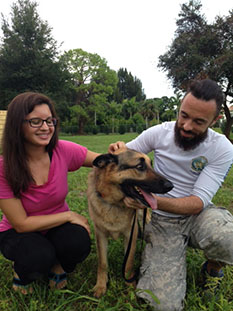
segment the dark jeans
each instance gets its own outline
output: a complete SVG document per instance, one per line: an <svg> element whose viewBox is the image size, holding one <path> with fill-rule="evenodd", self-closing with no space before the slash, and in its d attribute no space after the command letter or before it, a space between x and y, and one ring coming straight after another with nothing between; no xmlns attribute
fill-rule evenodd
<svg viewBox="0 0 233 311"><path fill-rule="evenodd" d="M89 235L86 229L82 226L69 223L64 224L51 229L44 235L38 232L18 233L13 229L8 230L0 233L0 250L5 257L14 262L14 270L18 275L23 284L28 284L37 279L43 275L47 275L54 264L58 263L61 265L65 272L72 272L75 268L76 264L81 262L89 255L91 248L91 243Z"/></svg>

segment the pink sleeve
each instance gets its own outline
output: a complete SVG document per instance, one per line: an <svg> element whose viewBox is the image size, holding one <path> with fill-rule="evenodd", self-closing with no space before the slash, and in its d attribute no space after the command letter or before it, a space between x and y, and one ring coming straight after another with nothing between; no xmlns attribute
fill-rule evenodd
<svg viewBox="0 0 233 311"><path fill-rule="evenodd" d="M68 167L68 171L73 171L79 169L83 164L86 158L87 150L87 148L76 143L72 143L74 142L60 140L59 143L59 148L62 152L63 156L64 156Z"/></svg>
<svg viewBox="0 0 233 311"><path fill-rule="evenodd" d="M13 198L14 196L14 195L4 176L3 161L2 156L0 159L0 199L4 199Z"/></svg>

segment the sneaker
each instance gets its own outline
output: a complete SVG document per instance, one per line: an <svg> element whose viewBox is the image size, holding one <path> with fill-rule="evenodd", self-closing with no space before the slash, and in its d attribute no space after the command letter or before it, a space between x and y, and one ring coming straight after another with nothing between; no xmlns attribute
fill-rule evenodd
<svg viewBox="0 0 233 311"><path fill-rule="evenodd" d="M201 271L202 279L201 286L204 292L205 292L205 296L211 296L216 295L216 293L219 288L223 278L224 274L222 269L219 271L218 271L211 269L210 273L208 273L207 269L208 261L206 261L203 265Z"/></svg>

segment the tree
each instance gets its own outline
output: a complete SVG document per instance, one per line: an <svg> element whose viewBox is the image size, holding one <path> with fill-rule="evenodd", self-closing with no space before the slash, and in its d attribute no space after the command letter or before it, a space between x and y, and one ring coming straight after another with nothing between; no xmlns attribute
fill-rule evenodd
<svg viewBox="0 0 233 311"><path fill-rule="evenodd" d="M79 133L83 133L85 125L91 120L95 126L98 121L98 115L104 110L108 103L108 99L115 91L117 83L117 76L115 72L108 67L105 59L96 54L89 53L80 49L75 49L65 52L60 59L65 72L66 70L71 76L71 88L73 89L75 96L73 104L79 106L79 109L75 109L72 111L85 111L85 114L83 113L77 117L79 122Z"/></svg>
<svg viewBox="0 0 233 311"><path fill-rule="evenodd" d="M206 22L204 18L200 12L201 5L198 1L194 1L190 0L188 4L182 4L182 10L179 14L179 18L176 23L177 25L177 29L175 33L175 38L172 43L169 50L163 55L159 56L159 62L158 67L162 68L162 69L167 71L167 76L172 82L174 89L180 89L185 90L190 80L198 76L202 64L205 58L203 53L199 53L198 49L200 38L203 34L204 31L202 30L206 28Z"/></svg>
<svg viewBox="0 0 233 311"><path fill-rule="evenodd" d="M131 97L133 98L126 100L128 99L123 100L123 102L122 111L125 119L131 119L133 115L137 112L139 104L140 103L136 102L136 98L135 97Z"/></svg>
<svg viewBox="0 0 233 311"><path fill-rule="evenodd" d="M158 67L167 72L167 76L172 82L173 87L177 90L186 91L190 80L199 78L199 79L208 77L214 80L220 84L225 94L226 99L224 103L224 109L227 120L225 134L229 139L230 130L233 123L233 117L231 117L227 103L233 96L233 74L232 70L233 62L233 10L228 17L216 17L215 22L211 24L207 23L205 16L201 14L201 1L191 0L188 3L181 6L182 9L177 20L177 29L175 33L175 37L169 49L165 54L160 56Z"/></svg>
<svg viewBox="0 0 233 311"><path fill-rule="evenodd" d="M133 77L131 73L130 72L128 73L127 69L120 68L118 71L117 76L118 74L118 80L116 100L118 102L123 102L123 100L128 99L132 99L130 98L135 97L137 102L144 100L146 97L142 88L142 84L140 80L136 77Z"/></svg>
<svg viewBox="0 0 233 311"><path fill-rule="evenodd" d="M233 123L233 117L230 112L228 104L232 103L233 97L233 42L233 10L231 10L230 15L224 18L220 17L217 17L212 31L215 35L218 43L218 49L216 55L212 59L209 67L207 73L210 78L219 82L224 90L226 100L224 102L224 111L226 118L226 126L224 130L224 134L229 138L231 131Z"/></svg>
<svg viewBox="0 0 233 311"><path fill-rule="evenodd" d="M111 101L108 106L107 112L106 114L109 119L105 120L111 124L111 132L114 133L115 131L116 125L117 127L116 121L117 117L118 119L120 118L120 114L122 109L122 105L115 102L116 101Z"/></svg>
<svg viewBox="0 0 233 311"><path fill-rule="evenodd" d="M178 114L181 103L182 93L180 92L175 92L175 96L170 97L168 101L169 103L169 109L173 111L173 115L175 116L175 114L177 119L178 115Z"/></svg>
<svg viewBox="0 0 233 311"><path fill-rule="evenodd" d="M160 116L162 121L170 121L176 117L177 107L177 101L172 97L163 96L161 99L162 99L162 106L160 103Z"/></svg>
<svg viewBox="0 0 233 311"><path fill-rule="evenodd" d="M64 93L65 78L60 68L60 64L57 61L57 42L52 38L51 29L48 25L48 23L41 20L37 12L37 3L29 0L20 0L12 5L11 18L11 24L2 14L2 26L3 36L0 48L0 105L1 109L5 109L10 100L16 95L21 92L32 90L44 93L50 96L60 98L60 95Z"/></svg>
<svg viewBox="0 0 233 311"><path fill-rule="evenodd" d="M155 118L155 116L158 120L159 113L158 102L154 99L146 99L143 103L140 111L142 115L145 119L146 127L147 129L149 126L149 120L151 120Z"/></svg>

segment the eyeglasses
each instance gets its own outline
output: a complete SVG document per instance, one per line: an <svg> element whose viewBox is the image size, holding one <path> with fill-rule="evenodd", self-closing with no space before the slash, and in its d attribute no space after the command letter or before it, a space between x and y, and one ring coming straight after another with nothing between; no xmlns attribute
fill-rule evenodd
<svg viewBox="0 0 233 311"><path fill-rule="evenodd" d="M54 127L57 123L57 119L55 118L50 117L46 119L37 118L33 118L28 120L26 118L24 121L29 123L30 126L34 128L40 128L44 123L45 121L48 127Z"/></svg>

